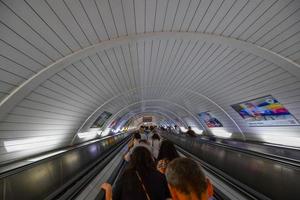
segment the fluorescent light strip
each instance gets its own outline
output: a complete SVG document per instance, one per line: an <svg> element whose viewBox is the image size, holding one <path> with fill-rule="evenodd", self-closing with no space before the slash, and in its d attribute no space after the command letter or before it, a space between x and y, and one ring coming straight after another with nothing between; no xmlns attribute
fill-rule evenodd
<svg viewBox="0 0 300 200"><path fill-rule="evenodd" d="M77 134L80 139L85 138L92 138L96 136L97 134L97 132L81 132L83 133L79 133Z"/></svg>
<svg viewBox="0 0 300 200"><path fill-rule="evenodd" d="M188 130L184 127L180 126L182 127L179 127L182 132L187 132Z"/></svg>
<svg viewBox="0 0 300 200"><path fill-rule="evenodd" d="M109 128L105 129L102 133L101 136L106 136L110 133L111 129Z"/></svg>
<svg viewBox="0 0 300 200"><path fill-rule="evenodd" d="M55 145L59 143L59 139L61 139L61 138L53 136L50 136L46 137L39 137L23 139L14 140L4 141L4 145L7 152L11 152L28 150L38 148L42 148L46 146Z"/></svg>
<svg viewBox="0 0 300 200"><path fill-rule="evenodd" d="M211 131L213 135L218 136L216 137L229 138L232 136L232 133L226 131L225 129L221 128L210 128Z"/></svg>
<svg viewBox="0 0 300 200"><path fill-rule="evenodd" d="M67 150L63 150L59 151L51 153L45 155L30 159L28 159L28 161L33 162L34 162L47 158L52 156L57 155L66 151Z"/></svg>
<svg viewBox="0 0 300 200"><path fill-rule="evenodd" d="M204 131L196 127L192 127L192 131L193 129L195 133L199 135L201 135L203 132Z"/></svg>
<svg viewBox="0 0 300 200"><path fill-rule="evenodd" d="M265 142L279 144L289 146L300 147L300 138L292 137L277 136L265 135L261 135L261 137L264 141Z"/></svg>

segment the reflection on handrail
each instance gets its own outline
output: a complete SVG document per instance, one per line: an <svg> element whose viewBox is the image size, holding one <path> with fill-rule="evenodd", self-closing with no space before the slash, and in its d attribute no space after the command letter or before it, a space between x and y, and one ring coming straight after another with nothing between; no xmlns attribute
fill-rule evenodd
<svg viewBox="0 0 300 200"><path fill-rule="evenodd" d="M61 150L59 151L58 151L51 153L41 156L29 159L28 160L28 161L33 162L35 162L49 157L60 154L67 151L68 150Z"/></svg>

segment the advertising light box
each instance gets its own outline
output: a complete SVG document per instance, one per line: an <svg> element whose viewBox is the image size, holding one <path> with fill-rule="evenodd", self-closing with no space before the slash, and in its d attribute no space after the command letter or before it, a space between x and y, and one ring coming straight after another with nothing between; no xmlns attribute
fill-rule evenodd
<svg viewBox="0 0 300 200"><path fill-rule="evenodd" d="M91 127L92 128L102 128L102 127L105 123L110 117L112 114L112 113L105 111L104 112L100 114L100 115L95 121Z"/></svg>
<svg viewBox="0 0 300 200"><path fill-rule="evenodd" d="M276 99L273 96L269 95L268 96L262 97L233 105L232 104L232 108L237 112L238 112L241 117L246 120L249 126L257 127L262 126L292 126L299 125L299 123L295 117Z"/></svg>
<svg viewBox="0 0 300 200"><path fill-rule="evenodd" d="M201 122L203 122L208 128L223 127L222 123L215 117L209 112L202 112L198 114Z"/></svg>

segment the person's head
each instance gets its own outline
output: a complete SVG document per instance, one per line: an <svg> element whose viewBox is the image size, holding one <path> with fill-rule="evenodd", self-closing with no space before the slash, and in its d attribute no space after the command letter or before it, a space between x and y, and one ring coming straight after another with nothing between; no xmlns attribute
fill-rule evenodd
<svg viewBox="0 0 300 200"><path fill-rule="evenodd" d="M141 137L140 133L136 132L135 132L133 136L134 139L139 140L141 139Z"/></svg>
<svg viewBox="0 0 300 200"><path fill-rule="evenodd" d="M213 188L210 182L205 176L203 172L201 167L194 161L188 158L178 158L170 162L167 168L166 172L166 176L168 184L173 200L183 200L187 199L198 200L206 200L210 198L213 194Z"/></svg>
<svg viewBox="0 0 300 200"><path fill-rule="evenodd" d="M158 134L156 133L154 133L152 137L152 140L160 140L160 138Z"/></svg>
<svg viewBox="0 0 300 200"><path fill-rule="evenodd" d="M139 133L142 134L143 134L145 129L144 130L144 126L141 126L139 130Z"/></svg>
<svg viewBox="0 0 300 200"><path fill-rule="evenodd" d="M191 130L191 126L188 126L188 130Z"/></svg>
<svg viewBox="0 0 300 200"><path fill-rule="evenodd" d="M156 128L154 126L150 126L150 131L152 131Z"/></svg>
<svg viewBox="0 0 300 200"><path fill-rule="evenodd" d="M129 165L128 170L137 170L143 176L149 172L149 170L155 170L155 164L151 153L148 148L147 148L143 146L138 146L136 147L135 147L131 155Z"/></svg>
<svg viewBox="0 0 300 200"><path fill-rule="evenodd" d="M171 161L176 158L180 156L179 155L175 148L174 144L171 141L167 140L163 140L160 147L159 153L157 159L159 160L163 159L167 159L167 160Z"/></svg>

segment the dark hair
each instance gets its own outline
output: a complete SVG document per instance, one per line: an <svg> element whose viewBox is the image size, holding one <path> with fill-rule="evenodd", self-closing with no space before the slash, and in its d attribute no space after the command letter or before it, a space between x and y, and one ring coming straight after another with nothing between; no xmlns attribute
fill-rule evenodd
<svg viewBox="0 0 300 200"><path fill-rule="evenodd" d="M150 170L155 170L155 164L150 151L145 147L141 146L139 146L134 149L132 154L131 155L130 161L128 167L126 171L137 171L144 177L148 174Z"/></svg>
<svg viewBox="0 0 300 200"><path fill-rule="evenodd" d="M147 140L143 139L142 139L138 142L144 144L149 145L149 142Z"/></svg>
<svg viewBox="0 0 300 200"><path fill-rule="evenodd" d="M141 139L141 136L139 132L135 132L133 136L134 139Z"/></svg>
<svg viewBox="0 0 300 200"><path fill-rule="evenodd" d="M166 140L162 141L159 152L157 159L158 160L165 159L169 159L167 160L171 161L176 158L180 156L179 155L175 148L174 144L170 141L169 140Z"/></svg>
<svg viewBox="0 0 300 200"><path fill-rule="evenodd" d="M206 191L207 187L207 184L206 179L201 167L194 161L188 158L178 158L173 160L173 161L169 163L166 172L166 176L168 183L170 186L175 188L185 194L190 195L191 193L195 193L200 200L201 198L202 193Z"/></svg>
<svg viewBox="0 0 300 200"><path fill-rule="evenodd" d="M152 140L160 140L160 138L158 134L154 133L152 137Z"/></svg>
<svg viewBox="0 0 300 200"><path fill-rule="evenodd" d="M154 126L150 126L150 130L152 131L156 128Z"/></svg>

